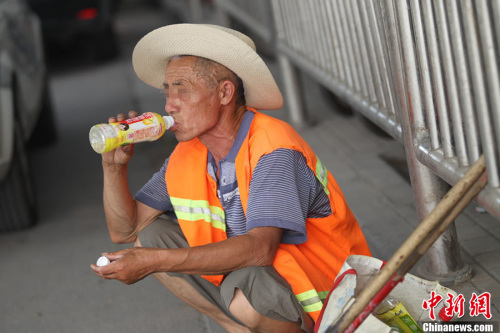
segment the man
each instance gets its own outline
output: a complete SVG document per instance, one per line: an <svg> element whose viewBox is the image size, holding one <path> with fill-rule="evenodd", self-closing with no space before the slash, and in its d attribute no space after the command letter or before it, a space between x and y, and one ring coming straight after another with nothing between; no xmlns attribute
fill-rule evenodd
<svg viewBox="0 0 500 333"><path fill-rule="evenodd" d="M131 284L152 274L176 295L200 311L210 316L230 332L308 332L312 330L325 297L346 257L351 254L370 254L366 241L336 182L304 140L288 124L259 113L255 109L279 109L283 102L281 94L268 68L256 52L253 42L246 36L233 30L211 25L181 24L163 27L153 31L140 40L132 54L135 72L148 85L164 88L166 99L165 111L176 120L171 130L180 142L162 167L133 199L127 185L127 165L133 154L133 146L123 147L103 155L105 215L113 242L135 242L136 247L105 255L112 261L108 266L92 268L98 276ZM110 122L126 119L123 114Z"/></svg>

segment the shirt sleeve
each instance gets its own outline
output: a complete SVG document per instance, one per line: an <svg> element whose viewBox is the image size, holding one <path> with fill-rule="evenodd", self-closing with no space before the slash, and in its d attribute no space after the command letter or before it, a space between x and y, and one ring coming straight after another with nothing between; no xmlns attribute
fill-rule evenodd
<svg viewBox="0 0 500 333"><path fill-rule="evenodd" d="M166 185L165 179L165 175L169 159L167 158L161 169L153 175L151 179L139 190L135 196L135 199L155 209L167 212L170 211L174 211L171 203Z"/></svg>
<svg viewBox="0 0 500 333"><path fill-rule="evenodd" d="M271 226L285 229L282 242L292 244L299 244L307 241L306 222L306 217L324 217L331 214L331 209L328 198L315 174L308 166L304 155L298 151L286 149L279 149L269 154L262 156L253 172L250 185L247 212L247 230L257 227Z"/></svg>

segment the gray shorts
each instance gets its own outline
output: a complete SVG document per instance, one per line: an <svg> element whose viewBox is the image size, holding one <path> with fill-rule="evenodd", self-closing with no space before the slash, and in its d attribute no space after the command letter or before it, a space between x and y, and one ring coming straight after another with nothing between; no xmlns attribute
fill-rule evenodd
<svg viewBox="0 0 500 333"><path fill-rule="evenodd" d="M228 309L236 288L240 289L257 312L267 317L281 321L300 322L304 323L303 316L306 316L286 280L280 276L272 266L260 267L253 266L236 270L226 275L219 288L198 275L168 273L169 275L183 278L190 284L203 296L232 319L239 323L231 314ZM176 220L166 216L162 216L142 230L139 234L140 243L144 247L175 248L181 248L189 246Z"/></svg>

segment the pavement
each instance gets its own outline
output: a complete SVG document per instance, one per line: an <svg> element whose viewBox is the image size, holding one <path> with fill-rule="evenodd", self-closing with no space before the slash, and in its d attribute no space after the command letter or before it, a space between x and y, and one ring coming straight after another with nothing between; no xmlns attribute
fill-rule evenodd
<svg viewBox="0 0 500 333"><path fill-rule="evenodd" d="M33 229L0 235L0 298L0 332L199 332L216 333L224 331L215 322L179 301L151 277L131 286L125 286L115 281L106 281L96 278L87 266L98 257L100 252L124 248L110 242L102 215L99 169L99 162L93 152L74 156L68 148L86 140L75 137L86 133L62 130L62 143L33 154L38 166L35 175L38 187L45 189L51 187L46 176L57 171L70 184L62 185L57 194L46 193L41 199L42 210L40 223ZM399 143L375 130L360 117L335 104L313 79L303 74L303 87L310 124L298 129L336 179L361 226L375 257L388 260L418 224L412 189L408 179L403 148ZM473 293L490 292L493 321L499 322L500 313L500 222L489 215L478 211L472 203L455 222L463 261L472 267L473 275L470 281L451 287L469 300ZM61 110L73 103L76 94L68 89L84 80L97 83L86 93L99 95L99 80L111 75L118 75L116 94L128 97L118 105L103 105L109 108L133 108L137 110L163 110L163 102L158 93L135 78L129 59L119 63L93 69L76 79L68 75L57 75L52 82L60 123L75 123L75 117ZM155 27L170 23L165 16L145 7L121 12L117 25L123 43L129 46L123 49L124 58L130 58L131 45L140 36ZM137 189L162 163L164 156L158 154L158 145L145 143L136 153L135 162L130 167L132 189ZM92 160L91 166L79 171L80 178L66 171L57 169L54 162L63 154L63 147L67 153L66 159ZM281 78L277 62L271 58L264 58L281 86ZM286 106L282 109L268 113L289 122ZM66 208L52 211L48 208L57 202L64 202ZM173 145L173 138L167 134L163 142ZM482 320L465 315L461 320ZM82 190L76 192L73 185Z"/></svg>

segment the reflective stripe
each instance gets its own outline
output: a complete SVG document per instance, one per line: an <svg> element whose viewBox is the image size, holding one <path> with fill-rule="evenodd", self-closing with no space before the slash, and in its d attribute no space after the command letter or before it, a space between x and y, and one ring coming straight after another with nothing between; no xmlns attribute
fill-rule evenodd
<svg viewBox="0 0 500 333"><path fill-rule="evenodd" d="M177 217L184 220L191 221L203 220L212 224L212 227L226 231L225 216L224 210L215 206L210 206L208 201L204 200L194 200L170 197L170 199Z"/></svg>
<svg viewBox="0 0 500 333"><path fill-rule="evenodd" d="M299 294L296 295L296 298L306 313L307 312L311 312L320 311L323 305L323 304L316 290L312 289L312 290Z"/></svg>
<svg viewBox="0 0 500 333"><path fill-rule="evenodd" d="M318 157L316 155L317 160L316 167L316 176L323 186L325 192L328 196L330 194L328 188L327 189L328 181L328 172L326 168L322 163Z"/></svg>

